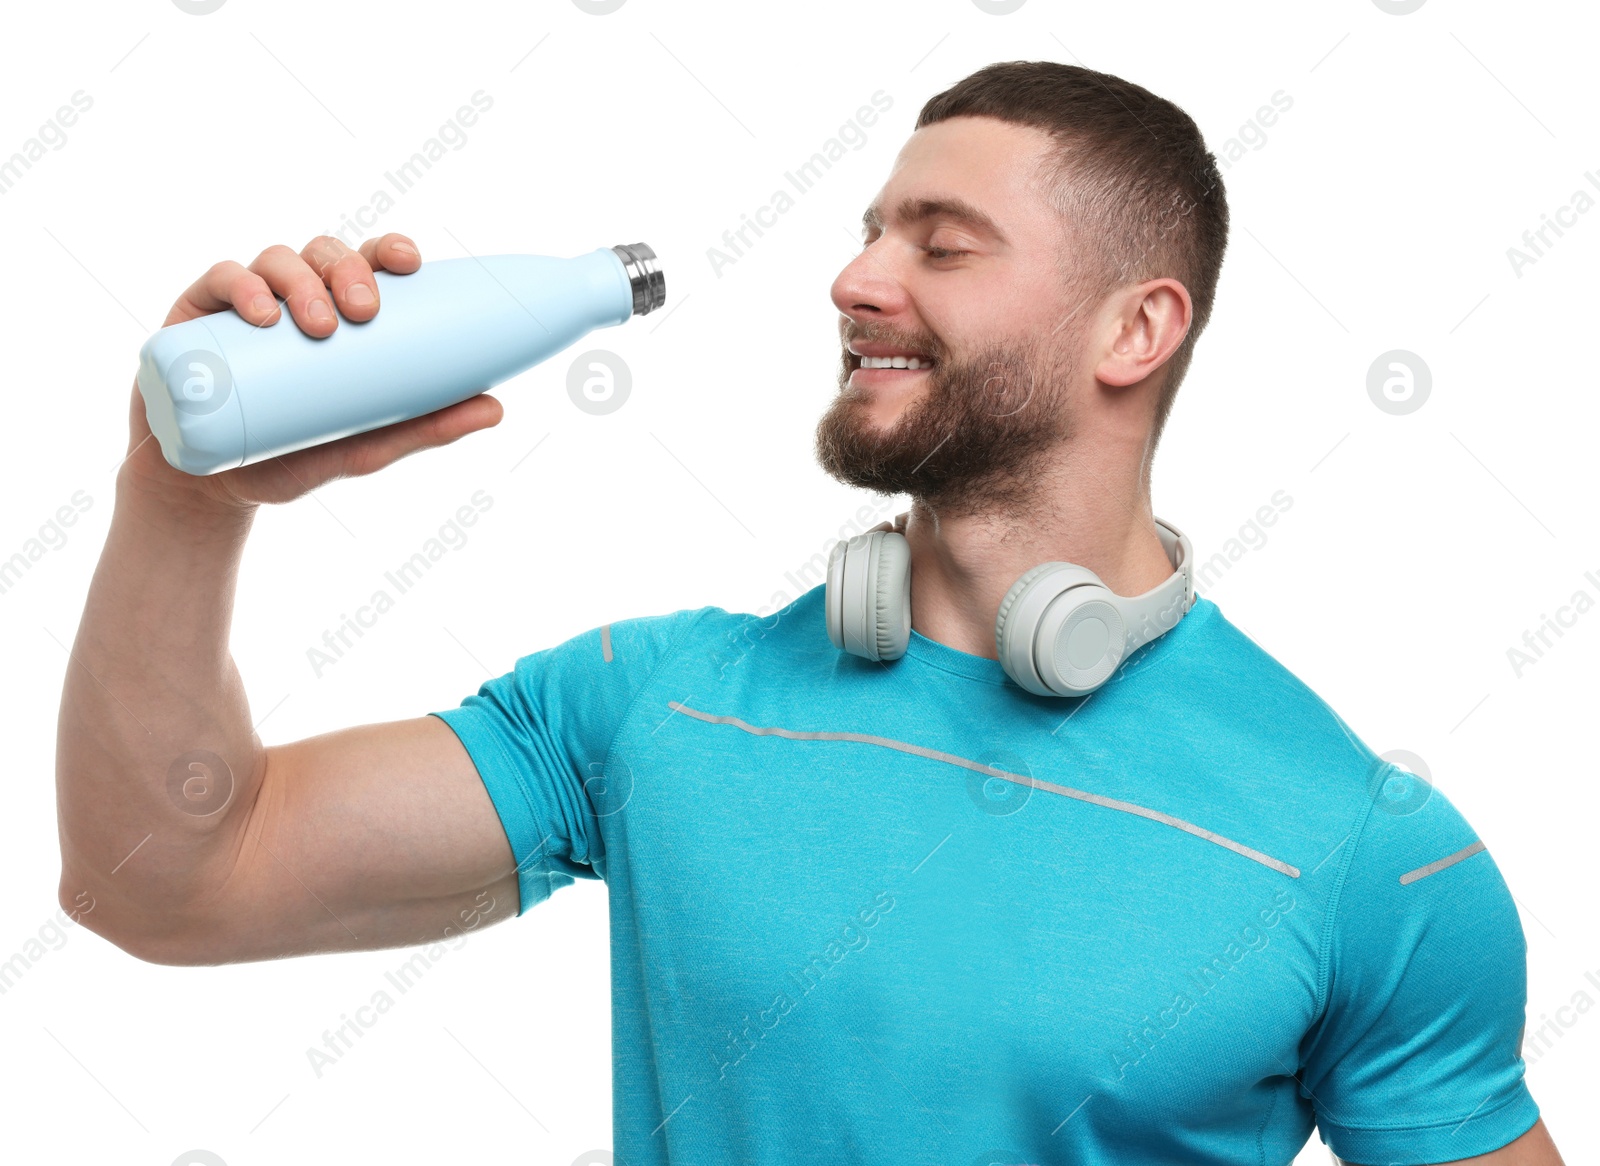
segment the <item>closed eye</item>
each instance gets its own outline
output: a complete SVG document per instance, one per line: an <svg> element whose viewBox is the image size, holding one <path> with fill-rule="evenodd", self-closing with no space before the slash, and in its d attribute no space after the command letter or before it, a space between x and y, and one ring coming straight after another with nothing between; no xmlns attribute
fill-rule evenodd
<svg viewBox="0 0 1600 1166"><path fill-rule="evenodd" d="M931 258L940 259L969 254L967 250L945 249L929 247L922 248Z"/></svg>

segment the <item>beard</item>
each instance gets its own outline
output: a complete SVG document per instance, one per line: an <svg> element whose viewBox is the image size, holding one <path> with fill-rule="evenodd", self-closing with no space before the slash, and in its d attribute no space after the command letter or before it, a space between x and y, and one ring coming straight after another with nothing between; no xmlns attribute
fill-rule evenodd
<svg viewBox="0 0 1600 1166"><path fill-rule="evenodd" d="M967 357L954 359L915 338L873 330L856 333L862 339L884 339L937 356L922 395L908 404L891 426L879 427L870 417L868 403L875 389L851 389L849 381L853 358L847 349L842 353L838 395L817 425L814 453L822 468L839 482L889 495L904 493L946 517L1023 512L1037 491L1052 454L1072 435L1066 397L1073 361L1064 351L1072 340L1049 352L1040 341L994 342Z"/></svg>

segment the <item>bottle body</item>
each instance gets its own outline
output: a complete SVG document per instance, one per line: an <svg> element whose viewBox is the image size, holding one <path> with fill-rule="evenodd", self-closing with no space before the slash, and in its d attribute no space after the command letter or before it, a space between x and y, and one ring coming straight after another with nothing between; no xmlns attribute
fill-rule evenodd
<svg viewBox="0 0 1600 1166"><path fill-rule="evenodd" d="M520 254L426 261L411 275L374 271L381 307L371 320L357 323L341 317L333 334L319 339L303 333L280 300L281 316L272 326L256 327L230 309L162 328L141 347L138 381L150 426L169 465L194 475L215 473L429 413L482 392L568 347L596 328L623 323L635 312L638 281L615 248L570 258ZM658 273L654 288L665 294Z"/></svg>

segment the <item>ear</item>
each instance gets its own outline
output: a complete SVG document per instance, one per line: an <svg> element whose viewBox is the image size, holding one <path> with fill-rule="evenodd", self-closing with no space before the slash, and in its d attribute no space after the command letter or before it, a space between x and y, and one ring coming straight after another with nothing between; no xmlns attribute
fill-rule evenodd
<svg viewBox="0 0 1600 1166"><path fill-rule="evenodd" d="M1107 326L1108 338L1105 353L1096 369L1096 376L1102 383L1120 387L1142 382L1167 361L1186 336L1192 316L1192 303L1186 288L1176 279L1162 278L1131 286L1115 297L1108 307Z"/></svg>

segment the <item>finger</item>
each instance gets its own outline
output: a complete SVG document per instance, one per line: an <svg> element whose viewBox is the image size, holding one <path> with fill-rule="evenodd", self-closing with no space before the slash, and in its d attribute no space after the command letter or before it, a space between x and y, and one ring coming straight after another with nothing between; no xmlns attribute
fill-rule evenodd
<svg viewBox="0 0 1600 1166"><path fill-rule="evenodd" d="M259 326L276 321L280 314L278 305L267 282L259 275L231 259L216 263L178 298L163 324L167 326L232 307L245 319Z"/></svg>
<svg viewBox="0 0 1600 1166"><path fill-rule="evenodd" d="M373 270L383 269L402 274L414 271L421 263L419 252L415 244L408 236L398 233L389 233L380 237L364 241L359 248L359 252Z"/></svg>
<svg viewBox="0 0 1600 1166"><path fill-rule="evenodd" d="M323 337L331 333L337 324L331 298L326 287L316 272L291 247L277 243L263 250L248 268L262 277L274 293L288 302L290 314L301 330L312 336Z"/></svg>
<svg viewBox="0 0 1600 1166"><path fill-rule="evenodd" d="M362 476L375 472L412 453L449 444L470 433L497 425L503 416L503 407L496 397L483 393L434 412L375 430L341 439L324 447L331 454L346 459L344 473L349 476Z"/></svg>
<svg viewBox="0 0 1600 1166"><path fill-rule="evenodd" d="M301 258L314 269L331 292L338 309L349 319L359 322L369 320L379 309L379 295L372 269L365 258L332 236L322 235L311 240L301 252Z"/></svg>

